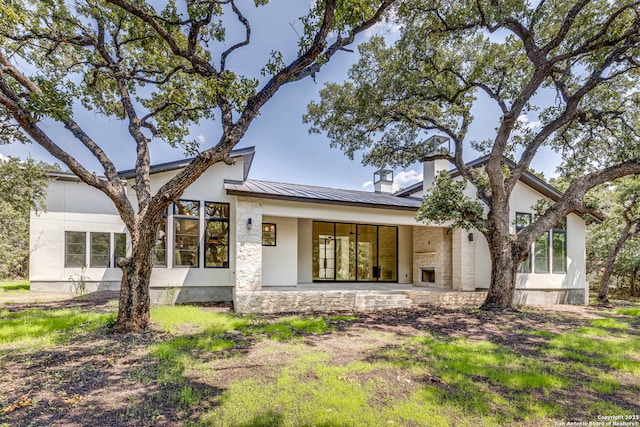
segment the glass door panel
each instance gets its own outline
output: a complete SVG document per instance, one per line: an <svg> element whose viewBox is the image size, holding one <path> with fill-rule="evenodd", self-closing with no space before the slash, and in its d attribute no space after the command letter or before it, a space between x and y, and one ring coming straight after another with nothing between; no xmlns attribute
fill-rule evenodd
<svg viewBox="0 0 640 427"><path fill-rule="evenodd" d="M379 269L377 263L377 227L369 225L357 225L357 281L374 281L378 279Z"/></svg>
<svg viewBox="0 0 640 427"><path fill-rule="evenodd" d="M378 281L397 282L397 268L398 228L392 226L364 225L356 224L313 221L312 262L312 275L314 281L340 281L351 282L358 281L371 282Z"/></svg>
<svg viewBox="0 0 640 427"><path fill-rule="evenodd" d="M312 256L313 276L313 280L318 280L335 281L335 223L313 222L313 251Z"/></svg>
<svg viewBox="0 0 640 427"><path fill-rule="evenodd" d="M393 282L397 281L397 228L388 226L378 226L378 255L379 273L378 280L383 281L389 281Z"/></svg>
<svg viewBox="0 0 640 427"><path fill-rule="evenodd" d="M336 275L336 280L352 281L356 281L355 249L356 249L356 224L336 224L335 246Z"/></svg>

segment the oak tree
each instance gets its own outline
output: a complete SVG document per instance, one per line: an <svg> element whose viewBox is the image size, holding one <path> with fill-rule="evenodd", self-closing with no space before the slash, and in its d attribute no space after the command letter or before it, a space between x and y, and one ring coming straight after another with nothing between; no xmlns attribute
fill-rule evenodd
<svg viewBox="0 0 640 427"><path fill-rule="evenodd" d="M405 1L395 15L400 36L390 45L380 36L359 47L361 58L351 69L348 80L341 84L329 83L321 92L321 101L310 103L305 120L312 124L311 132L326 132L333 146L341 148L349 157L364 151L363 163L378 166L408 166L419 160L448 159L457 167L464 181L474 186L478 201L465 199L461 189L446 188L450 183L444 177L425 199L420 217L437 222L450 221L455 226L476 227L488 240L492 265L490 289L483 307L490 309L511 308L519 262L526 259L536 239L571 213L585 215L594 209L583 201L586 192L597 185L627 175L640 173L639 113L640 41L640 3L636 1L583 0L501 1ZM545 207L530 224L516 232L510 219L509 202L515 187L540 150L549 146L561 153L564 168L575 177L561 198ZM453 152L431 152L425 141L436 132L451 139ZM462 159L469 149L489 156L484 168L469 168ZM484 140L468 133L473 121L483 121L496 129ZM506 167L505 158L513 158L514 166Z"/></svg>
<svg viewBox="0 0 640 427"><path fill-rule="evenodd" d="M232 0L219 0L151 2L139 0L84 0L73 2L62 0L15 0L3 3L0 12L0 137L5 142L19 140L37 142L87 184L103 192L115 205L131 239L131 254L117 261L123 272L116 329L122 332L143 330L149 323L149 284L152 267L152 248L163 212L208 168L217 162L230 162L229 153L241 139L260 111L281 87L316 73L341 50L354 41L355 36L372 27L393 4L395 0L312 1L308 14L301 19L297 55L289 59L274 46L269 62L258 66L253 74L244 75L232 67L234 56L251 42L252 26L242 9L248 5ZM136 153L134 182L135 202L131 202L108 152L118 147L101 145L92 133L91 122L80 122L78 110L95 111L97 120L120 120L127 129ZM158 141L182 146L196 157L154 194L150 185L150 145ZM215 120L220 124L219 139L211 146L200 147L197 142L188 140L190 124ZM102 167L101 174L95 174L64 146L75 145L87 150ZM67 130L66 137L57 139L48 125L53 120ZM255 0L256 7L266 4L268 0Z"/></svg>
<svg viewBox="0 0 640 427"><path fill-rule="evenodd" d="M587 242L590 261L603 270L599 281L598 300L603 303L608 303L610 284L613 274L629 277L630 296L635 296L637 275L640 269L640 210L640 176L620 178L607 189L610 194L610 205L607 210L607 219L601 223L593 226Z"/></svg>
<svg viewBox="0 0 640 427"><path fill-rule="evenodd" d="M4 159L0 159L0 279L26 277L28 272L29 250L29 223L31 209L36 213L46 208L45 204L47 183L45 170L54 170L56 166L34 161L33 159L22 160L11 157Z"/></svg>

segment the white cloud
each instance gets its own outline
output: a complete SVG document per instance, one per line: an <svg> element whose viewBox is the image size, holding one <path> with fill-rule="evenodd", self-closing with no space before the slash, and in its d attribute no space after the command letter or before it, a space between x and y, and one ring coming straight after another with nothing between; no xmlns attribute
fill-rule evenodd
<svg viewBox="0 0 640 427"><path fill-rule="evenodd" d="M532 130L540 127L542 122L538 121L529 121L528 117L524 114L521 114L517 119L517 120L522 127L526 129Z"/></svg>
<svg viewBox="0 0 640 427"><path fill-rule="evenodd" d="M363 190L372 190L373 188L373 181L367 181L363 183L361 187L362 187Z"/></svg>
<svg viewBox="0 0 640 427"><path fill-rule="evenodd" d="M205 137L202 135L198 135L196 138L196 139L199 144L203 144L205 141Z"/></svg>
<svg viewBox="0 0 640 427"><path fill-rule="evenodd" d="M423 173L419 173L414 170L409 170L407 171L402 171L394 175L394 179L393 188L394 192L402 188L405 188L413 184L423 180Z"/></svg>
<svg viewBox="0 0 640 427"><path fill-rule="evenodd" d="M394 18L393 16L392 18L386 21L380 21L375 24L363 32L364 37L367 39L371 38L374 35L383 35L389 44L399 37L400 31L400 26Z"/></svg>

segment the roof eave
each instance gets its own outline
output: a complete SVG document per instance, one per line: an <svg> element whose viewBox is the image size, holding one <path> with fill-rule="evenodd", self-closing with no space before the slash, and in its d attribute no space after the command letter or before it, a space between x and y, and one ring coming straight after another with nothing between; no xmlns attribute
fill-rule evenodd
<svg viewBox="0 0 640 427"><path fill-rule="evenodd" d="M227 195L231 195L264 199L287 201L311 203L317 204L332 205L359 207L393 210L414 211L418 211L418 207L392 205L374 204L359 202L339 201L327 199L298 197L298 196L277 195L265 193L260 193L226 188Z"/></svg>
<svg viewBox="0 0 640 427"><path fill-rule="evenodd" d="M243 177L247 178L255 153L255 146L232 150L229 156L230 158L245 157L245 162L243 170ZM150 174L154 174L181 169L187 166L195 157L176 161L157 164L150 167ZM129 179L135 177L136 169L130 169L119 172L118 175L123 179Z"/></svg>

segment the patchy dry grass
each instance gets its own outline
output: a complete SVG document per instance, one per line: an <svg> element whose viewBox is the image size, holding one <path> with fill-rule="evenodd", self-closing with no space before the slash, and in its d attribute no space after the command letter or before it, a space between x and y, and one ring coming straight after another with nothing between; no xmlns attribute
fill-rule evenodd
<svg viewBox="0 0 640 427"><path fill-rule="evenodd" d="M29 281L4 281L0 283L0 292L28 292L30 287Z"/></svg>
<svg viewBox="0 0 640 427"><path fill-rule="evenodd" d="M153 307L152 312L153 329L145 334L118 336L109 334L107 327L113 320L115 306L108 295L25 306L5 305L0 312L0 425L80 425L333 426L426 425L433 426L554 425L558 421L597 421L597 415L633 415L639 413L640 375L640 305L614 308L528 309L518 313L488 313L475 310L447 310L433 307L385 312L273 316L239 316L217 307Z"/></svg>

